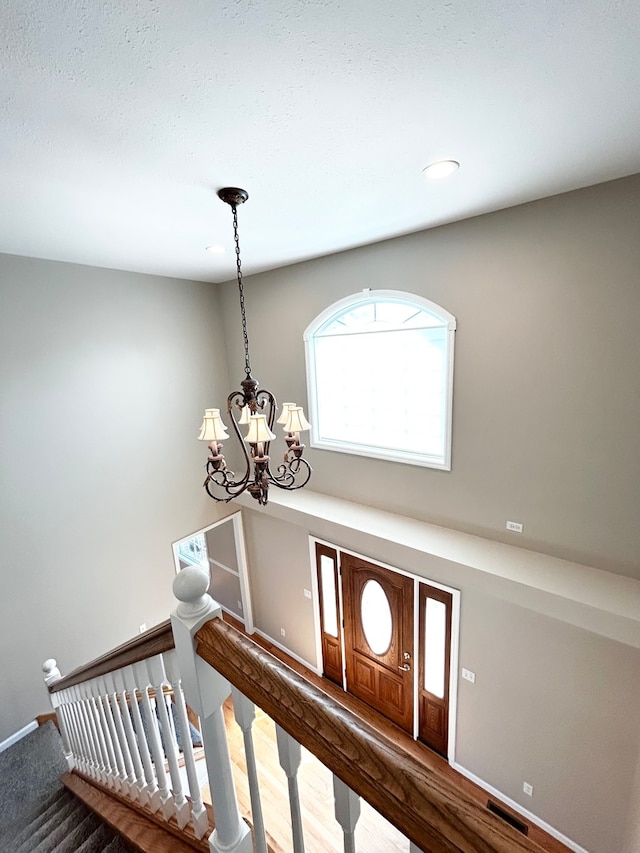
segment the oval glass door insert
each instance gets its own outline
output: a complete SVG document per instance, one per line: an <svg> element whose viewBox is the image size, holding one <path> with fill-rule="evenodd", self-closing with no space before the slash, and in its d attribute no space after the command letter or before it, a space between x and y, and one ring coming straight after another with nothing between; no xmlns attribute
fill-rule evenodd
<svg viewBox="0 0 640 853"><path fill-rule="evenodd" d="M383 655L388 649L391 643L393 627L391 609L386 594L378 581L369 579L364 586L361 598L361 622L366 641L375 655Z"/></svg>

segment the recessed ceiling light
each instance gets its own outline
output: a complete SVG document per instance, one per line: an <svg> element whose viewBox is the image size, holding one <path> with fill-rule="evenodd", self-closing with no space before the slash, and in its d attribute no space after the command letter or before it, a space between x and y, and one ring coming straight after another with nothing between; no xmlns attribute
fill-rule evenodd
<svg viewBox="0 0 640 853"><path fill-rule="evenodd" d="M443 160L431 164L421 171L424 177L430 180L436 180L447 177L454 173L459 167L459 162L452 160Z"/></svg>
<svg viewBox="0 0 640 853"><path fill-rule="evenodd" d="M206 247L206 251L212 254L219 255L225 254L226 250L224 246L218 245L211 245Z"/></svg>

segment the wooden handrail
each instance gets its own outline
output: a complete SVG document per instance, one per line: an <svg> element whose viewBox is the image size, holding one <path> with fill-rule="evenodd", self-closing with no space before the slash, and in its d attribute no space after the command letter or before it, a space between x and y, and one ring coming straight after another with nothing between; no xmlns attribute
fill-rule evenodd
<svg viewBox="0 0 640 853"><path fill-rule="evenodd" d="M114 649L106 654L74 670L66 676L49 686L49 691L53 693L63 689L89 680L173 649L174 643L170 620L167 620Z"/></svg>
<svg viewBox="0 0 640 853"><path fill-rule="evenodd" d="M206 623L196 634L197 653L273 719L278 724L419 847L434 853L541 853L541 847L496 818L449 780L441 777L378 732L317 687L231 626L217 618Z"/></svg>

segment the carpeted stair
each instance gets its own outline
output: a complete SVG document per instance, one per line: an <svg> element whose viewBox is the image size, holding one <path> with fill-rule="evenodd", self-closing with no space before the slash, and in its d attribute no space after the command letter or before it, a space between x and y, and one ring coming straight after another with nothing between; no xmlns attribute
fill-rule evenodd
<svg viewBox="0 0 640 853"><path fill-rule="evenodd" d="M128 849L117 835L60 784L59 777L68 769L64 759L60 737L54 725L49 722L29 734L0 755L0 853L127 853Z"/></svg>

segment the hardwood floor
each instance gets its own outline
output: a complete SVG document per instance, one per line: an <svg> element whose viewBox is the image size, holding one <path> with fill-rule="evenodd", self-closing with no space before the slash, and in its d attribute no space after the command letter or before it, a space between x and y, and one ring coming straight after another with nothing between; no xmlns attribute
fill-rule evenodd
<svg viewBox="0 0 640 853"><path fill-rule="evenodd" d="M267 839L274 853L289 853L293 850L288 794L287 779L278 762L274 724L265 713L256 708L256 720L253 726L253 737L258 767L262 803ZM326 853L343 849L342 832L334 817L332 775L309 751L303 750L298 778L306 853ZM408 853L409 842L363 800L361 815L356 831L357 848L368 853ZM242 733L235 722L231 700L227 700L224 710L240 812L251 820L251 811ZM205 801L210 802L209 790L205 788L202 793Z"/></svg>

